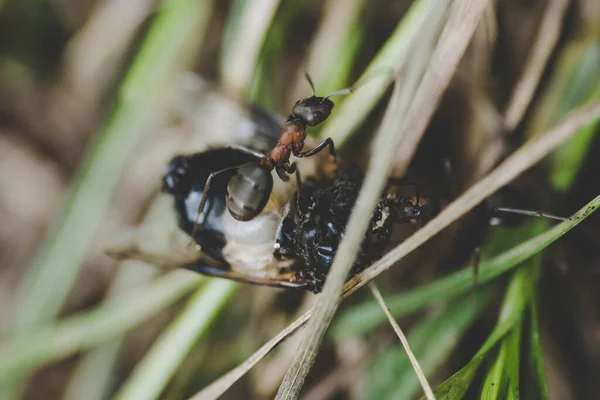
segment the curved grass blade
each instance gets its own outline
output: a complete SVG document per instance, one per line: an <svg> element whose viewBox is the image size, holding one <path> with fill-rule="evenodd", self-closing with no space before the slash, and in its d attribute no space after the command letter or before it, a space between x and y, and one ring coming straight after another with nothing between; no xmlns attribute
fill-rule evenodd
<svg viewBox="0 0 600 400"><path fill-rule="evenodd" d="M520 268L513 276L507 290L498 322L496 326L488 338L471 361L464 367L439 386L435 391L436 398L449 400L462 399L467 391L479 368L489 353L514 327L520 321L528 300L527 296L524 296L524 291L531 288L529 278L530 268Z"/></svg>
<svg viewBox="0 0 600 400"><path fill-rule="evenodd" d="M544 365L543 355L540 340L540 336L537 315L537 301L535 296L532 296L527 317L526 332L524 339L527 352L523 355L526 359L524 363L525 367L524 378L520 396L524 399L536 397L542 400L549 399L547 380Z"/></svg>
<svg viewBox="0 0 600 400"><path fill-rule="evenodd" d="M418 361L410 347L408 340L398 324L390 313L380 292L372 281L369 286L374 296L380 305L396 334L400 340L414 370L427 399L430 400L435 400L431 387Z"/></svg>

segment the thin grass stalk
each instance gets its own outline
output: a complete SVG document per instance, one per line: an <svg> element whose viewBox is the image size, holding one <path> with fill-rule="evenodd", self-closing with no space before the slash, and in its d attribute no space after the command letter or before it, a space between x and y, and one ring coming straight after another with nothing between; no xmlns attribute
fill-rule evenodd
<svg viewBox="0 0 600 400"><path fill-rule="evenodd" d="M485 310L491 299L496 285L490 285L487 287L478 289L472 296L467 296L452 303L451 307L445 310L436 318L424 320L411 328L408 338L425 372L431 376L435 376L443 366L445 362L453 353L470 327L476 322L478 316ZM418 383L413 377L413 373L407 366L397 372L391 385L394 389L390 398L396 399L415 398L419 389Z"/></svg>
<svg viewBox="0 0 600 400"><path fill-rule="evenodd" d="M547 65L547 63L558 40L563 26L562 22L566 11L570 2L569 0L550 0L544 14L531 52L525 68L516 86L508 105L505 115L505 128L509 134L513 132L522 119L532 99L541 77Z"/></svg>
<svg viewBox="0 0 600 400"><path fill-rule="evenodd" d="M407 338L390 312L380 292L375 284L371 281L369 287L373 295L376 299L402 344L408 356L421 385L427 399L430 400L435 400L435 397L429 383L426 378L422 369L419 363L411 349Z"/></svg>
<svg viewBox="0 0 600 400"><path fill-rule="evenodd" d="M448 19L440 36L439 41L432 56L425 74L405 119L402 138L394 160L395 166L394 170L397 175L402 176L408 168L417 146L438 105L454 74L488 4L488 0L460 0L453 3L450 9Z"/></svg>

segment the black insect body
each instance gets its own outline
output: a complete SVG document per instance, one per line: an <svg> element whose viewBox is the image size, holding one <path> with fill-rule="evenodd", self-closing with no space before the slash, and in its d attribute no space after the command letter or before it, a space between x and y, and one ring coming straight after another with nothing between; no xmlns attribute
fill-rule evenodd
<svg viewBox="0 0 600 400"><path fill-rule="evenodd" d="M311 291L319 292L324 283L345 230L352 209L356 202L363 178L362 173L357 170L343 172L333 183L318 182L310 178L304 182L298 203L299 210L292 207L283 220L277 239L275 255L279 260L295 259L292 269L298 276L300 280L309 282ZM351 272L351 276L361 271L373 262L381 257L391 238L393 223L415 223L422 226L438 213L437 203L431 200L429 196L419 196L420 199L398 196L386 190L377 205L358 253L357 259Z"/></svg>
<svg viewBox="0 0 600 400"><path fill-rule="evenodd" d="M221 251L227 242L223 230L223 214L226 208L225 197L226 188L235 171L229 170L213 179L211 191L207 194L205 207L197 217L199 203L203 195L207 178L214 169L220 170L250 162L254 159L244 152L231 148L217 148L203 152L186 155L177 155L170 162L166 173L162 179L162 191L174 196L174 204L180 228L193 238L196 243L200 245L203 251L215 259L226 262ZM194 230L197 220L199 225Z"/></svg>

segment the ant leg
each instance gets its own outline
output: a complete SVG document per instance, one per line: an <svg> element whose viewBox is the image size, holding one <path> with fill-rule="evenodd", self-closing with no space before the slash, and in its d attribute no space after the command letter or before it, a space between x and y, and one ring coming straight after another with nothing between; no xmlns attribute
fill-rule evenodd
<svg viewBox="0 0 600 400"><path fill-rule="evenodd" d="M285 168L288 170L286 172L290 174L295 172L297 184L296 199L296 208L298 216L300 216L300 195L302 187L301 179L301 175L299 170L297 167L296 163L292 163L292 164Z"/></svg>
<svg viewBox="0 0 600 400"><path fill-rule="evenodd" d="M289 177L287 173L287 171L284 164L283 166L275 167L275 169L278 175L282 181L287 182L289 181Z"/></svg>
<svg viewBox="0 0 600 400"><path fill-rule="evenodd" d="M294 163L288 164L284 166L284 169L286 173L290 174L295 173L297 182L298 190L300 190L301 186L301 177L299 169L298 170L297 165L294 161Z"/></svg>
<svg viewBox="0 0 600 400"><path fill-rule="evenodd" d="M545 213L539 211L535 211L519 209L511 208L499 207L495 207L491 210L494 212L504 212L523 215L531 216L540 217L561 221L567 221L571 218L567 218Z"/></svg>
<svg viewBox="0 0 600 400"><path fill-rule="evenodd" d="M210 189L213 178L218 175L225 172L237 169L239 166L230 167L210 173L206 181L201 198L198 209L194 225L192 232L192 243L195 243L195 236L197 232L200 216L204 208L207 198L207 194Z"/></svg>
<svg viewBox="0 0 600 400"><path fill-rule="evenodd" d="M329 146L331 157L332 155L335 160L336 156L335 149L333 141L331 138L327 138L322 142L311 149L307 150L308 151L302 152L298 151L294 146L292 149L293 155L300 158L304 157L308 157L313 155L323 150L326 146L330 145Z"/></svg>

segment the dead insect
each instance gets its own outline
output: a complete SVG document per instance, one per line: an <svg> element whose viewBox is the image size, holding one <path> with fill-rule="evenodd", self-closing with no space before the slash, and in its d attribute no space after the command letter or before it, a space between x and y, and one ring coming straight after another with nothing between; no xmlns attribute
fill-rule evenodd
<svg viewBox="0 0 600 400"><path fill-rule="evenodd" d="M340 171L334 182L321 182L308 178L304 183L297 203L292 203L279 229L275 246L275 257L279 260L295 260L291 268L297 274L298 280L308 282L306 288L314 292L320 291L328 274L338 247L344 234L350 214L356 202L363 180L363 174L360 169L351 167ZM387 187L375 209L352 270L351 275L358 273L382 256L385 249L390 243L393 224L412 223L422 226L439 213L439 204L433 196L417 194L411 197L398 196Z"/></svg>

